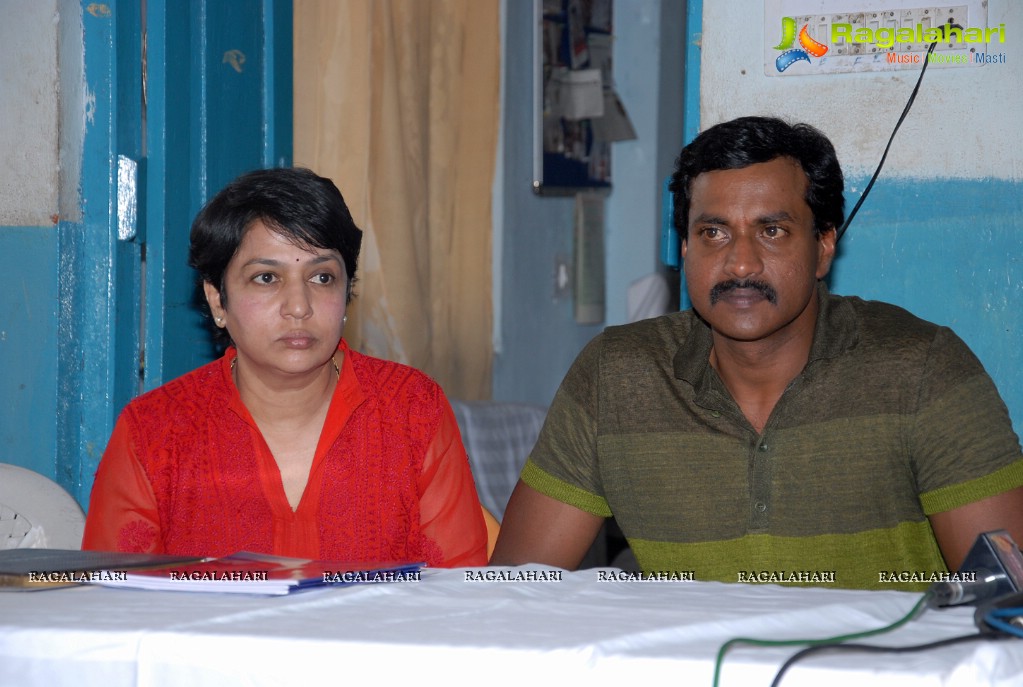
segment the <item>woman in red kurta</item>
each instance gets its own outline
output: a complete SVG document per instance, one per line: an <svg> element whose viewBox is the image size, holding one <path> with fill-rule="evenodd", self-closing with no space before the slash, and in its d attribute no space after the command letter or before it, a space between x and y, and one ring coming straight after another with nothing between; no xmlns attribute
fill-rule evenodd
<svg viewBox="0 0 1023 687"><path fill-rule="evenodd" d="M132 401L121 414L95 477L82 548L218 556L245 550L297 557L367 562L398 560L444 566L485 565L486 531L469 466L450 406L436 383L415 369L352 352L341 338L361 237L333 183L306 170L276 168L241 176L209 202L193 223L190 262L199 271L214 322L231 345L221 358Z"/></svg>

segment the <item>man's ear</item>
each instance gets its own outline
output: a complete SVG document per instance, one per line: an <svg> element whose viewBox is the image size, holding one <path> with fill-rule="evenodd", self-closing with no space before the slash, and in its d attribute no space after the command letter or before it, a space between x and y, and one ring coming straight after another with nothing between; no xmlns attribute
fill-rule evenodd
<svg viewBox="0 0 1023 687"><path fill-rule="evenodd" d="M836 251L837 237L837 230L833 225L829 225L826 229L819 234L818 241L818 264L816 274L817 279L822 279L828 274Z"/></svg>
<svg viewBox="0 0 1023 687"><path fill-rule="evenodd" d="M203 281L203 287L204 293L212 315L217 326L222 327L226 326L225 310L222 305L220 292L210 281Z"/></svg>
<svg viewBox="0 0 1023 687"><path fill-rule="evenodd" d="M680 246L680 254L683 261L686 257L687 251L687 239L682 239Z"/></svg>

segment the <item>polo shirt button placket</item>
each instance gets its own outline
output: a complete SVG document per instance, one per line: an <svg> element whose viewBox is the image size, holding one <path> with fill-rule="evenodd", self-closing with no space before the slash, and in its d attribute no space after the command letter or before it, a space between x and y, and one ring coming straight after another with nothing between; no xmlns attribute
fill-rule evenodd
<svg viewBox="0 0 1023 687"><path fill-rule="evenodd" d="M768 458L769 445L766 436L760 436L756 441L754 453L751 457L753 461L753 481L752 518L755 530L765 531L769 522L767 513L769 500L770 464L764 459Z"/></svg>

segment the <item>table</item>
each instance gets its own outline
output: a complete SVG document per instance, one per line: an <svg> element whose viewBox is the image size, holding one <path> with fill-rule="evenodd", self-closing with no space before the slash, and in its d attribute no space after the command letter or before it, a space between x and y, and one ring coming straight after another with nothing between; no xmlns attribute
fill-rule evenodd
<svg viewBox="0 0 1023 687"><path fill-rule="evenodd" d="M381 684L564 685L711 685L715 654L722 643L736 636L773 639L823 637L886 626L910 611L920 595L894 591L866 591L694 582L610 581L606 570L566 572L527 566L516 568L425 570L419 582L359 585L316 590L282 597L122 590L88 586L40 591L0 593L0 685L16 687L39 685L119 686L334 685L356 680ZM960 643L937 651L900 655L824 654L796 664L785 676L783 687L863 685L1015 686L1023 683L1023 640ZM863 641L896 645L916 644L973 632L972 608L933 609L895 632ZM768 686L780 665L796 648L737 646L726 655L722 686ZM561 577L560 581L479 580L487 574L500 577Z"/></svg>

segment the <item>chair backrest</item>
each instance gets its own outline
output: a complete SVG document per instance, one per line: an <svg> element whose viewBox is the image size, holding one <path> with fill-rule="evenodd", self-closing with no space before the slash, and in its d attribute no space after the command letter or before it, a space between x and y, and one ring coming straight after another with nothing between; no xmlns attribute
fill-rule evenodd
<svg viewBox="0 0 1023 687"><path fill-rule="evenodd" d="M18 466L0 463L0 549L25 547L40 548L80 549L86 514L70 494L54 481L36 472Z"/></svg>
<svg viewBox="0 0 1023 687"><path fill-rule="evenodd" d="M453 400L451 403L470 462L481 504L499 521L503 519L504 511L528 455L535 443L546 416L546 407L532 404L491 401L465 401Z"/></svg>

